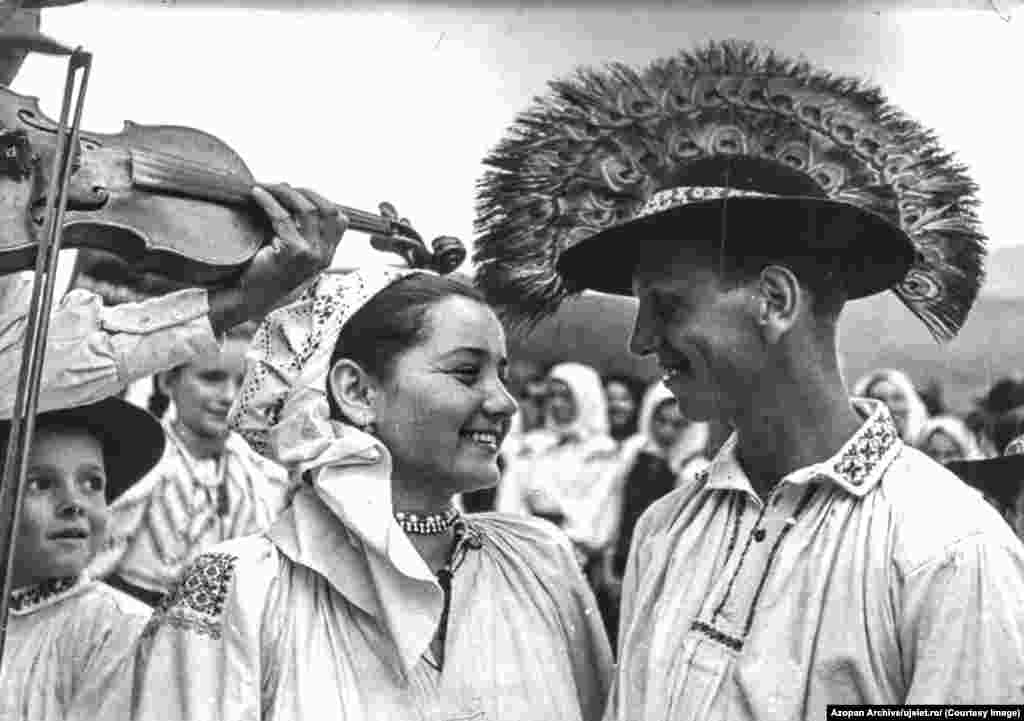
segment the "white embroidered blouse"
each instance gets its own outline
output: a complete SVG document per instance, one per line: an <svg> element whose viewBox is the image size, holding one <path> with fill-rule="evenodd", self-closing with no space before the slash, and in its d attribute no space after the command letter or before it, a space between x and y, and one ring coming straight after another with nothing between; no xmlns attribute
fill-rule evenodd
<svg viewBox="0 0 1024 721"><path fill-rule="evenodd" d="M0 680L0 718L6 720L57 721L113 719L126 718L129 711L131 684L131 656L135 643L150 616L149 607L99 581L81 578L54 579L39 585L17 590L12 595L9 621Z"/></svg>
<svg viewBox="0 0 1024 721"><path fill-rule="evenodd" d="M443 666L429 652L429 638L399 627L414 608L431 615L425 626L434 629L437 621L406 580L368 561L365 549L310 489L304 488L267 535L231 541L200 557L147 630L142 646L138 703L132 718L146 721L266 719L285 721L308 719L455 721L597 721L601 717L610 675L611 655L597 608L566 539L547 523L492 514L468 517L454 561Z"/></svg>

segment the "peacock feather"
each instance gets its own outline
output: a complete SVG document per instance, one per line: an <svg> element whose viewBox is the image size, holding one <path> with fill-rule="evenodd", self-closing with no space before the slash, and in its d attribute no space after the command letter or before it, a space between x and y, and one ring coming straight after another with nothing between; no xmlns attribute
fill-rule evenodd
<svg viewBox="0 0 1024 721"><path fill-rule="evenodd" d="M725 41L656 61L641 70L617 63L600 69L586 68L550 84L550 90L519 115L503 140L485 159L486 171L478 186L475 258L478 284L509 322L528 326L554 312L566 297L580 292L555 271L559 254L577 241L630 219L651 195L672 185L671 177L688 162L722 153L772 159L810 175L832 199L852 203L883 216L903 229L917 249L917 261L893 290L938 340L951 339L961 328L982 284L985 241L976 216L976 187L952 156L941 149L935 135L888 103L880 90L854 78L836 76L747 42Z"/></svg>

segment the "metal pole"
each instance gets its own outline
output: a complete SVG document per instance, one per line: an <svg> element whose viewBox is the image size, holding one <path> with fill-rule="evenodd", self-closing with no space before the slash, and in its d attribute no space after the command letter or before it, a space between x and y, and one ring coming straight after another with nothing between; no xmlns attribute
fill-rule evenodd
<svg viewBox="0 0 1024 721"><path fill-rule="evenodd" d="M45 231L38 248L35 279L27 323L23 353L0 494L0 665L5 645L16 536L39 395L50 315L52 305L68 187L79 136L80 123L91 63L91 55L78 49L74 51L69 60L63 101L47 199ZM72 99L78 70L81 75L76 99ZM74 102L74 116L69 130L67 120Z"/></svg>

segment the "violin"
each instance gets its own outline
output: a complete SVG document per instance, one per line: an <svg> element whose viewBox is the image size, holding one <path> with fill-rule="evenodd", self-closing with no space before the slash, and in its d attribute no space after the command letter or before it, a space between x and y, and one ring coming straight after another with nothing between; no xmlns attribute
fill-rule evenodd
<svg viewBox="0 0 1024 721"><path fill-rule="evenodd" d="M273 235L269 221L250 193L257 184L242 158L223 141L200 130L179 126L138 124L128 121L117 135L80 132L73 151L63 223L62 247L90 248L117 254L141 273L152 272L195 286L213 286L231 280ZM31 268L46 221L47 193L57 142L58 124L41 113L37 98L20 95L0 85L0 274ZM434 240L430 250L413 227L382 209L381 216L339 205L353 230L369 233L374 249L398 254L412 267L451 273L465 258L467 252L459 239L443 236Z"/></svg>

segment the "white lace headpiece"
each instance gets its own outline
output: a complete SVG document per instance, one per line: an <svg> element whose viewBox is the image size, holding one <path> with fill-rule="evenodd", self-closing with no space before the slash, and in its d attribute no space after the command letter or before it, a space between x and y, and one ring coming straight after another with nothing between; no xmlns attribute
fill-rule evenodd
<svg viewBox="0 0 1024 721"><path fill-rule="evenodd" d="M331 356L341 330L351 317L380 291L406 276L429 271L380 266L364 268L345 274L325 274L296 301L269 314L256 332L248 354L249 365L241 390L229 414L229 426L244 437L258 453L286 465L294 464L296 444L331 437L326 381Z"/></svg>

